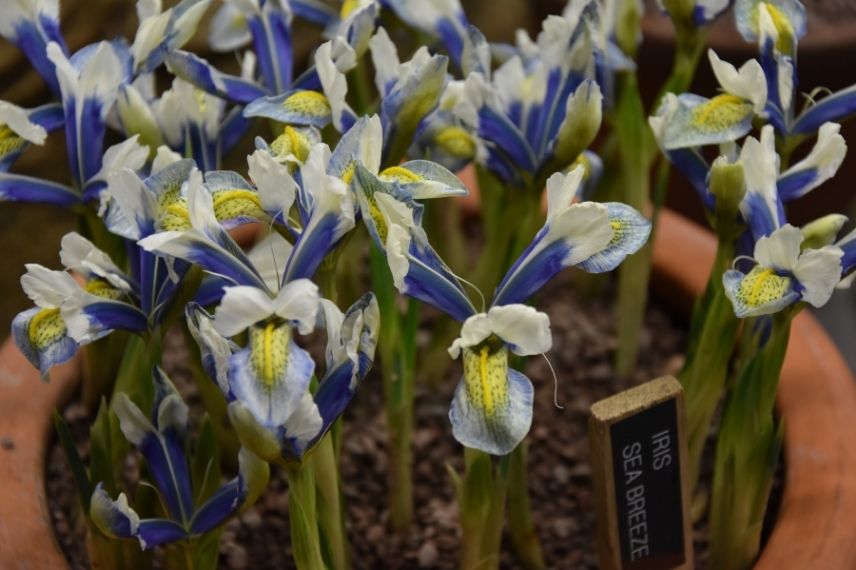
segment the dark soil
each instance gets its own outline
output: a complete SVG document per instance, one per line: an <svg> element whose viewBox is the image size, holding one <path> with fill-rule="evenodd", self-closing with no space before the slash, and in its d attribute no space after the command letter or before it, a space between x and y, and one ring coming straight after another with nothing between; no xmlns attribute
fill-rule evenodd
<svg viewBox="0 0 856 570"><path fill-rule="evenodd" d="M549 568L597 568L594 507L587 430L587 412L593 402L655 377L676 372L683 362L684 326L655 306L647 311L638 367L630 379L617 379L611 365L615 348L613 296L583 298L572 289L573 274L568 272L542 292L538 306L551 316L554 345L549 357L559 376L556 407L552 377L543 358L529 358L526 369L536 388L534 421L529 436L529 482L534 520ZM388 531L386 434L379 377L370 374L345 416L342 467L348 526L354 569L456 568L459 537L457 508L446 466L462 469L462 448L453 440L447 417L449 401L460 371L457 362L445 384L435 390L419 389L415 405L416 423L413 438L415 515L412 530L401 536ZM226 526L221 544L221 567L235 570L292 568L289 540L285 475L275 468L267 493L252 509ZM58 446L52 450L48 476L48 502L60 542L73 568L87 568L81 525L70 522L79 519L73 481ZM185 364L187 354L180 334L170 336L164 361L169 374L182 389L188 388L190 405L200 407ZM86 455L85 438L90 420L78 405L64 411ZM704 528L696 531L697 567L705 568ZM516 568L506 538L501 567Z"/></svg>

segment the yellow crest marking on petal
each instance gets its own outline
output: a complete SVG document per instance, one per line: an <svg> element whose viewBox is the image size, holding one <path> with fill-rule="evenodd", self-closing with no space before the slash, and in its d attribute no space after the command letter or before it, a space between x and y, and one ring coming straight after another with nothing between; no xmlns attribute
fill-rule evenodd
<svg viewBox="0 0 856 570"><path fill-rule="evenodd" d="M0 125L0 158L23 149L27 144L26 140L19 136L6 125Z"/></svg>
<svg viewBox="0 0 856 570"><path fill-rule="evenodd" d="M474 139L467 131L462 128L455 126L451 126L443 129L436 135L435 140L436 144L451 156L464 159L472 158L475 154L476 146Z"/></svg>
<svg viewBox="0 0 856 570"><path fill-rule="evenodd" d="M759 15L762 5L766 10L772 21L777 33L776 49L780 52L786 55L793 55L792 52L795 40L795 30L789 18L776 6L769 2L759 2L752 12L752 17L751 25L756 34L760 32Z"/></svg>
<svg viewBox="0 0 856 570"><path fill-rule="evenodd" d="M342 5L340 11L340 18L343 20L347 18L354 10L358 8L360 4L360 0L345 0Z"/></svg>
<svg viewBox="0 0 856 570"><path fill-rule="evenodd" d="M346 184L350 184L352 180L355 173L356 167L356 161L351 161L346 167L342 173L341 178Z"/></svg>
<svg viewBox="0 0 856 570"><path fill-rule="evenodd" d="M291 126L285 126L283 133L278 136L272 143L270 147L275 157L281 160L284 159L290 155L295 157L300 163L304 163L308 157L312 144L308 136Z"/></svg>
<svg viewBox="0 0 856 570"><path fill-rule="evenodd" d="M773 269L756 266L743 279L739 288L739 298L747 305L751 307L758 307L775 301L786 295L791 290L791 278L776 274Z"/></svg>
<svg viewBox="0 0 856 570"><path fill-rule="evenodd" d="M307 90L294 93L283 101L282 106L289 112L304 116L315 117L323 117L328 115L332 112L330 104L328 100L324 94L314 91Z"/></svg>
<svg viewBox="0 0 856 570"><path fill-rule="evenodd" d="M232 220L238 218L243 218L263 219L267 217L261 206L259 198L256 192L246 189L226 189L213 192L213 207L215 215L218 221Z"/></svg>
<svg viewBox="0 0 856 570"><path fill-rule="evenodd" d="M610 225L613 231L612 237L608 245L609 246L613 246L621 241L624 235L625 231L625 224L621 220L615 219L610 220Z"/></svg>
<svg viewBox="0 0 856 570"><path fill-rule="evenodd" d="M250 361L256 376L261 379L266 389L272 390L278 378L282 377L286 369L288 356L288 347L291 336L291 328L284 323L277 326L273 321L263 326L253 327L250 332Z"/></svg>
<svg viewBox="0 0 856 570"><path fill-rule="evenodd" d="M159 222L160 229L164 231L183 231L189 229L191 226L186 200L183 199L169 204L163 209Z"/></svg>
<svg viewBox="0 0 856 570"><path fill-rule="evenodd" d="M375 224L379 239L380 239L381 243L386 243L388 232L388 226L385 217L379 208L376 200L373 194L367 196L367 200L371 217Z"/></svg>
<svg viewBox="0 0 856 570"><path fill-rule="evenodd" d="M697 106L691 112L691 121L697 129L708 132L718 132L726 130L743 120L746 116L752 112L753 107L751 103L739 97L729 94L721 94L704 103Z"/></svg>
<svg viewBox="0 0 856 570"><path fill-rule="evenodd" d="M50 345L61 337L66 333L66 326L58 308L43 308L33 316L28 325L28 336L31 343L39 349L43 349Z"/></svg>
<svg viewBox="0 0 856 570"><path fill-rule="evenodd" d="M484 411L486 417L490 419L496 416L500 410L505 408L508 404L508 373L507 350L498 340L493 337L480 346L465 350L463 355L465 388L472 402Z"/></svg>
<svg viewBox="0 0 856 570"><path fill-rule="evenodd" d="M122 291L114 287L108 281L101 279L91 279L86 282L85 288L86 292L99 297L111 300L118 300L122 295Z"/></svg>
<svg viewBox="0 0 856 570"><path fill-rule="evenodd" d="M425 178L408 169L400 166L391 166L382 171L379 175L379 178L384 181L405 183L418 182L423 180Z"/></svg>

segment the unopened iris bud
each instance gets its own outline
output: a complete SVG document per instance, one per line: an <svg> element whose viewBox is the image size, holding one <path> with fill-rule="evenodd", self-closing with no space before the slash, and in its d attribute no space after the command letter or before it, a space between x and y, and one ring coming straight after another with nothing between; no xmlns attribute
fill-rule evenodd
<svg viewBox="0 0 856 570"><path fill-rule="evenodd" d="M614 33L617 44L625 54L631 57L635 57L638 45L641 39L641 30L640 23L644 8L640 0L618 0L614 8L615 12Z"/></svg>
<svg viewBox="0 0 856 570"><path fill-rule="evenodd" d="M801 245L801 250L814 249L818 249L824 246L833 244L839 232L849 219L845 216L840 214L829 214L813 221L800 228L803 238Z"/></svg>
<svg viewBox="0 0 856 570"><path fill-rule="evenodd" d="M572 96L568 99L565 118L559 131L554 152L554 157L558 164L565 165L575 160L579 155L594 139L601 125L603 95L597 83L587 79L576 90Z"/></svg>
<svg viewBox="0 0 856 570"><path fill-rule="evenodd" d="M724 157L719 157L714 162L710 170L709 187L711 193L715 199L715 226L718 232L731 231L738 218L739 207L744 197L746 190L743 164L741 162L731 163Z"/></svg>

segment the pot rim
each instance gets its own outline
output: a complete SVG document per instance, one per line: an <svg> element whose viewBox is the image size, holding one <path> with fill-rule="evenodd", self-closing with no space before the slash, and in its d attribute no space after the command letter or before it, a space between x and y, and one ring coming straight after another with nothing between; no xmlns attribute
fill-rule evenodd
<svg viewBox="0 0 856 570"><path fill-rule="evenodd" d="M831 339L809 313L803 312L794 321L777 397L778 407L785 421L784 457L786 478L782 502L775 526L755 568L765 570L787 568L856 568L856 542L852 539L856 502L856 451L848 436L856 432L856 381ZM47 507L45 473L47 454L53 433L52 411L68 402L77 387L82 371L79 358L53 369L50 383L40 382L38 373L26 360L9 337L0 349L0 486L0 568L34 567L63 568L69 567L59 547ZM663 210L654 240L653 293L684 315L688 315L695 297L703 292L715 253L715 239L710 232L674 212ZM824 390L816 388L816 377L824 378Z"/></svg>

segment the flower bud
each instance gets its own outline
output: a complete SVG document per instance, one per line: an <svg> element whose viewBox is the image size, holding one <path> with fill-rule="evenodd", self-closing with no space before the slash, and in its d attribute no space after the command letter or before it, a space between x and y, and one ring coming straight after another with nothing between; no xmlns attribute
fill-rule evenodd
<svg viewBox="0 0 856 570"><path fill-rule="evenodd" d="M846 216L839 214L830 214L812 221L801 228L803 239L801 246L801 250L814 249L818 249L824 246L832 244L835 240L837 235L848 220Z"/></svg>

